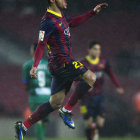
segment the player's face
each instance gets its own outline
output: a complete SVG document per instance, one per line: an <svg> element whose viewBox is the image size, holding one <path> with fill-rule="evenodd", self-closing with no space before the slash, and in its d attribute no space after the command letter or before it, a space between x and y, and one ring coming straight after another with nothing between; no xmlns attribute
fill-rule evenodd
<svg viewBox="0 0 140 140"><path fill-rule="evenodd" d="M55 0L57 7L62 10L67 9L67 0Z"/></svg>
<svg viewBox="0 0 140 140"><path fill-rule="evenodd" d="M95 45L90 49L89 50L89 55L94 58L95 57L100 57L101 53L101 46L97 44Z"/></svg>

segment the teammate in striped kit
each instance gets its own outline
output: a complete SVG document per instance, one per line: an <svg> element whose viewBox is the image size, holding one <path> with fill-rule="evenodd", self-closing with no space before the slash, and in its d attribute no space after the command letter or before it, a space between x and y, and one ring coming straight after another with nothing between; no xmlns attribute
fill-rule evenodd
<svg viewBox="0 0 140 140"><path fill-rule="evenodd" d="M71 54L72 52L71 48L70 33L70 27L75 27L83 23L93 16L100 12L102 9L107 7L108 5L107 3L103 3L98 5L92 10L87 13L80 16L74 18L70 18L66 17L62 11L63 10L67 8L67 4L66 0L47 0L49 1L49 5L48 9L46 13L42 19L40 24L40 28L38 46L35 53L33 66L30 72L30 74L32 78L36 78L37 76L36 74L38 65L41 59L46 45L48 46L48 50L49 68L52 75L51 94L51 96L50 101L43 104L39 106L33 114L26 120L23 123L19 121L16 124L16 137L20 140L22 140L26 133L27 129L28 129L34 124L38 121L45 117L55 110L61 107L61 105L63 102L66 94L69 90L73 81L78 79L82 79L88 83L89 87L93 87L94 82L96 81L96 77L94 73L90 70L87 69L83 64L79 62L74 60ZM75 128L75 125L69 112L65 112L64 110L60 109L59 112L60 117L61 117L66 125L73 129Z"/></svg>
<svg viewBox="0 0 140 140"><path fill-rule="evenodd" d="M104 89L104 74L106 73L110 78L114 84L117 88L117 92L123 95L124 91L117 79L117 78L112 70L108 60L101 56L101 47L100 43L96 42L91 42L91 44L89 46L89 55L84 58L81 62L89 69L96 74L96 81L93 88L90 89L86 82L82 81L81 81L78 83L77 83L75 91L74 91L69 100L67 104L65 105L64 110L65 110L71 113L72 109L79 99L81 99L81 106L80 110L83 115L85 122L85 131L87 138L87 140L98 140L99 134L98 136L99 133L97 128L100 128L104 126L104 93L103 95Z"/></svg>

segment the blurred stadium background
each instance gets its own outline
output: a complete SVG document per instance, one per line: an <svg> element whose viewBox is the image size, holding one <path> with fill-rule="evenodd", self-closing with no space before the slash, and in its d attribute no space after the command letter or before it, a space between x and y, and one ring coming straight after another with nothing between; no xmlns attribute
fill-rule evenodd
<svg viewBox="0 0 140 140"><path fill-rule="evenodd" d="M102 47L103 55L110 59L112 66L125 90L125 95L120 95L116 94L114 87L108 78L105 85L106 105L106 124L101 133L101 137L131 137L140 137L140 38L140 0L106 0L109 4L109 8L99 14L98 16L91 19L87 22L76 29L71 29L72 38L73 54L76 59L79 59L85 56L89 41L96 40L102 43ZM38 31L41 15L44 13L47 6L47 0L0 0L0 136L1 140L5 138L9 138L13 139L13 124L17 119L22 118L25 111L28 106L27 99L27 94L24 90L21 80L21 69L24 62L30 59L30 45L38 40ZM48 126L47 136L60 138L62 137L75 138L84 137L83 128L83 121L79 111L78 104L74 111L74 117L76 122L77 128L76 130L68 130L55 112L51 116L51 120ZM68 0L69 6L67 13L72 16L81 14L91 9L98 3L103 1L93 0ZM34 137L32 128L29 137Z"/></svg>

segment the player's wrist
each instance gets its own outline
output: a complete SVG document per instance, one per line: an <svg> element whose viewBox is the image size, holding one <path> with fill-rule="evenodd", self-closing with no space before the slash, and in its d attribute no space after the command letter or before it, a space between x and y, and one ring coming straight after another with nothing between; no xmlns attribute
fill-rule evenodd
<svg viewBox="0 0 140 140"><path fill-rule="evenodd" d="M92 12L92 14L96 15L97 13L95 9L93 9Z"/></svg>
<svg viewBox="0 0 140 140"><path fill-rule="evenodd" d="M37 65L35 64L33 64L32 68L37 68Z"/></svg>
<svg viewBox="0 0 140 140"><path fill-rule="evenodd" d="M37 68L37 67L33 65L32 68L32 69L36 70Z"/></svg>
<svg viewBox="0 0 140 140"><path fill-rule="evenodd" d="M93 8L90 12L91 15L96 15L96 13L94 9Z"/></svg>

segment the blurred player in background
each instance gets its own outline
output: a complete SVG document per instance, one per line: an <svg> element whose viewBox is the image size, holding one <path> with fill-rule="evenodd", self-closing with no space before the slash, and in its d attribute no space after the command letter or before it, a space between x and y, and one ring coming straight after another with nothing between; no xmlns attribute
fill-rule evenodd
<svg viewBox="0 0 140 140"><path fill-rule="evenodd" d="M91 88L96 80L96 77L94 73L90 70L87 69L83 64L79 62L74 60L72 56L71 37L70 31L70 27L75 27L83 23L89 19L90 18L99 13L102 9L107 7L108 5L107 3L103 3L98 5L93 9L87 13L77 17L71 18L66 17L66 16L63 12L64 9L67 9L67 1L65 0L49 0L49 6L46 13L43 17L40 24L40 28L38 45L35 53L33 66L31 69L30 74L32 78L36 78L37 76L36 74L38 65L42 57L45 48L47 43L48 49L49 69L52 75L51 94L51 96L50 101L40 105L32 114L31 116L22 123L21 121L16 122L16 137L20 140L22 140L25 135L27 130L34 124L48 115L55 110L59 109L59 113L60 116L63 120L65 124L69 127L73 129L75 128L75 125L72 119L71 113L67 112L65 112L65 110L59 108L60 108L68 91L69 91L72 84L74 80L81 79L85 80Z"/></svg>
<svg viewBox="0 0 140 140"><path fill-rule="evenodd" d="M96 78L97 78L93 88L89 89L88 85L83 81L77 83L76 88L74 92L70 98L68 103L65 105L64 109L65 109L70 112L72 111L72 109L79 99L83 99L81 100L82 104L80 110L83 115L85 123L85 131L87 139L88 140L98 140L99 137L98 132L98 128L102 128L104 125L105 120L104 117L104 93L103 95L104 89L103 90L104 82L104 73L106 73L111 79L117 88L116 89L118 93L123 94L124 92L123 87L122 89L115 75L112 70L108 61L108 60L101 56L101 47L100 43L96 42L91 42L90 46L89 44L88 54L81 62L88 68L93 72L96 74Z"/></svg>
<svg viewBox="0 0 140 140"><path fill-rule="evenodd" d="M25 89L29 94L28 97L29 106L32 114L32 112L34 112L39 105L45 103L47 101L49 101L51 92L50 85L51 87L51 77L50 73L48 69L48 61L43 59L42 58L38 66L37 75L37 79L35 79L31 78L30 74L30 70L32 67L33 63L33 59L31 59L23 65L23 81ZM48 122L49 117L46 117L36 123L34 127L35 133L37 140L45 140L45 132L46 128L45 123ZM33 58L35 51L37 47L37 44L33 44L31 47L31 54Z"/></svg>

